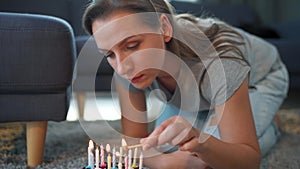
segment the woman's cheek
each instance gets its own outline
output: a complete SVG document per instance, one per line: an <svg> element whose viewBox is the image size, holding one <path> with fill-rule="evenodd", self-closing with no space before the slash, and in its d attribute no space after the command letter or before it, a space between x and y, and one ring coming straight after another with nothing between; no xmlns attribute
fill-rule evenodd
<svg viewBox="0 0 300 169"><path fill-rule="evenodd" d="M116 71L117 70L117 66L115 62L111 61L113 60L109 58L107 58L107 60L111 67Z"/></svg>

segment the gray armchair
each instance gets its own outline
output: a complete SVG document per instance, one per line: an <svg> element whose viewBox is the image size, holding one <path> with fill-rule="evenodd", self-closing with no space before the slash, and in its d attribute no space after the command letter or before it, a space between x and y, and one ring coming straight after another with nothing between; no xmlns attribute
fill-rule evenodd
<svg viewBox="0 0 300 169"><path fill-rule="evenodd" d="M47 121L62 121L66 119L70 101L72 77L76 53L74 36L72 29L68 23L61 19L53 17L40 15L9 13L0 12L0 108L0 123L11 122L26 122L27 130L26 129L27 139L27 162L29 167L34 167L42 162L47 125Z"/></svg>

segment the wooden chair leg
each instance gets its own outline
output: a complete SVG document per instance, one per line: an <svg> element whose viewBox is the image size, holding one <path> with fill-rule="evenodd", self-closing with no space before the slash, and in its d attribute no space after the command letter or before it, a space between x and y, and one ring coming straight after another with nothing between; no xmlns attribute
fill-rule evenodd
<svg viewBox="0 0 300 169"><path fill-rule="evenodd" d="M35 167L42 163L43 159L44 148L45 144L46 134L48 122L46 121L43 121L39 122L27 122L26 125L27 148L27 163L28 167Z"/></svg>
<svg viewBox="0 0 300 169"><path fill-rule="evenodd" d="M85 106L86 96L85 92L80 92L76 93L77 100L77 104L78 108L79 117L81 120L84 116L84 112Z"/></svg>

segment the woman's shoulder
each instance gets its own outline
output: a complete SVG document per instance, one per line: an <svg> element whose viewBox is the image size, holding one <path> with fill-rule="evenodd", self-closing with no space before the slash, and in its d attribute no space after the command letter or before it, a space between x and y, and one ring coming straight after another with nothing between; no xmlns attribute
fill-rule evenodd
<svg viewBox="0 0 300 169"><path fill-rule="evenodd" d="M244 45L245 50L247 50L248 55L251 55L258 54L257 52L258 50L260 55L261 54L266 60L266 57L273 58L273 57L277 57L277 50L275 46L269 42L262 38L252 34L240 28L234 28L234 30L240 34L243 37L244 41Z"/></svg>

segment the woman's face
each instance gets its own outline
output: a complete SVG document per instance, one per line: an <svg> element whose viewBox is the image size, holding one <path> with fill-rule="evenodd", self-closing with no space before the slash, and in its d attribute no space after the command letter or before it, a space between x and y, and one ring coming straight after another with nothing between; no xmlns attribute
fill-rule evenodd
<svg viewBox="0 0 300 169"><path fill-rule="evenodd" d="M143 89L149 86L153 81L157 77L163 72L160 69L164 63L165 45L166 38L163 36L160 28L154 29L147 25L136 15L140 14L132 14L122 11L124 12L115 12L105 19L97 19L92 25L92 29L94 37L100 52L106 56L109 63L120 76L130 81L136 88Z"/></svg>

